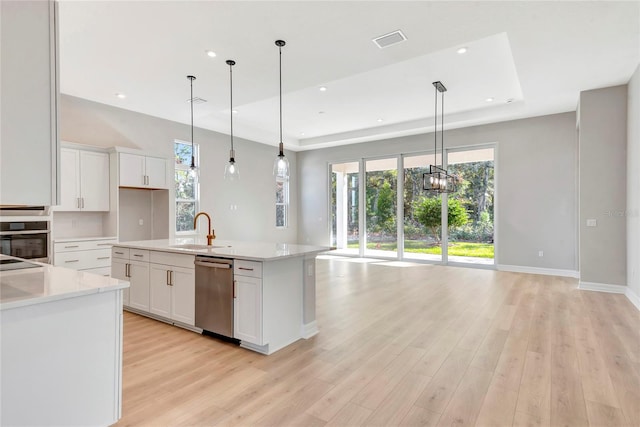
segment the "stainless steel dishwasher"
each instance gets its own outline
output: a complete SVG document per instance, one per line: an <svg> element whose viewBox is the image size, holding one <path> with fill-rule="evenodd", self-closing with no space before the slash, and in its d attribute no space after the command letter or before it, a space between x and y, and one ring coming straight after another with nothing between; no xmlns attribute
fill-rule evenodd
<svg viewBox="0 0 640 427"><path fill-rule="evenodd" d="M195 326L212 333L226 337L233 338L234 298L233 259L229 259L200 256L196 256L195 263Z"/></svg>

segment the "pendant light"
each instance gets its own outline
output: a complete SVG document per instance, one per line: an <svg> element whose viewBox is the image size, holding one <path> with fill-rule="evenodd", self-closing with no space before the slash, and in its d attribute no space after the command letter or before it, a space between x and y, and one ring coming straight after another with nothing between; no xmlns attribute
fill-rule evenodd
<svg viewBox="0 0 640 427"><path fill-rule="evenodd" d="M435 103L434 126L434 164L430 165L428 173L423 173L423 190L439 193L448 193L457 191L458 177L449 173L444 167L444 94L447 90L445 86L439 81L432 83L435 89ZM440 92L442 101L441 106L441 165L437 166L437 130L438 108L438 92Z"/></svg>
<svg viewBox="0 0 640 427"><path fill-rule="evenodd" d="M225 62L229 65L230 77L230 146L230 150L229 161L225 167L224 179L233 180L239 179L239 171L238 167L235 163L235 152L233 142L233 89L232 72L232 68L236 63L232 60L228 60Z"/></svg>
<svg viewBox="0 0 640 427"><path fill-rule="evenodd" d="M190 96L189 103L190 101L191 123L191 159L190 170L189 172L191 177L195 179L197 178L197 169L195 163L194 139L193 134L194 136L193 115L193 81L197 77L190 75L186 77L190 80Z"/></svg>
<svg viewBox="0 0 640 427"><path fill-rule="evenodd" d="M282 40L276 40L275 44L279 49L279 85L280 89L279 96L280 104L279 102L280 126L280 132L279 153L274 162L273 174L277 177L287 179L289 178L289 160L285 157L282 139L282 63L281 59L282 47L285 46L286 42Z"/></svg>

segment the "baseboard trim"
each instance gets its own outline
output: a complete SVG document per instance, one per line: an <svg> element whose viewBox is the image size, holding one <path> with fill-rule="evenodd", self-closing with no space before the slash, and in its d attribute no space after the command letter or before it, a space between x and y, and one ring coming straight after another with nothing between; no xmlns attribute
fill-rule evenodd
<svg viewBox="0 0 640 427"><path fill-rule="evenodd" d="M592 291L621 294L625 294L627 286L590 282L586 282L580 281L577 289Z"/></svg>
<svg viewBox="0 0 640 427"><path fill-rule="evenodd" d="M625 295L636 308L640 311L640 296L634 292L631 288L627 286L626 288Z"/></svg>
<svg viewBox="0 0 640 427"><path fill-rule="evenodd" d="M523 266L511 265L497 264L497 270L502 271L522 273L545 275L556 276L568 277L575 278L579 278L579 272L574 270L553 269L533 267Z"/></svg>
<svg viewBox="0 0 640 427"><path fill-rule="evenodd" d="M309 323L303 324L302 329L302 338L307 339L308 339L314 336L319 333L318 325L316 320L313 321Z"/></svg>
<svg viewBox="0 0 640 427"><path fill-rule="evenodd" d="M625 295L628 300L634 305L634 307L640 311L640 298L630 287L623 285L616 285L581 281L578 286L578 289L592 291L611 293L621 294Z"/></svg>

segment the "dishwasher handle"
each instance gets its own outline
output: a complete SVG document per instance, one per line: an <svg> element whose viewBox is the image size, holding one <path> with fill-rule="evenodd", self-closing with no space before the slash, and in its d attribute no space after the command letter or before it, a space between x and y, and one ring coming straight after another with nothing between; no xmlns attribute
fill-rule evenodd
<svg viewBox="0 0 640 427"><path fill-rule="evenodd" d="M213 262L209 262L195 261L195 266L200 266L212 268L231 269L232 265L230 264Z"/></svg>

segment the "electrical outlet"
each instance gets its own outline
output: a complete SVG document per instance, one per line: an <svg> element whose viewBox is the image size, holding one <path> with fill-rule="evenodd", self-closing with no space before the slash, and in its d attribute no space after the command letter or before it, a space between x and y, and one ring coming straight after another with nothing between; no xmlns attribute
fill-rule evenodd
<svg viewBox="0 0 640 427"><path fill-rule="evenodd" d="M595 219L587 219L586 224L587 227L597 227L597 220Z"/></svg>
<svg viewBox="0 0 640 427"><path fill-rule="evenodd" d="M544 255L543 251L541 249L538 253L538 254L539 257L543 257Z"/></svg>
<svg viewBox="0 0 640 427"><path fill-rule="evenodd" d="M139 221L138 221L140 226L143 226L144 225L144 221L143 219L139 219Z"/></svg>

